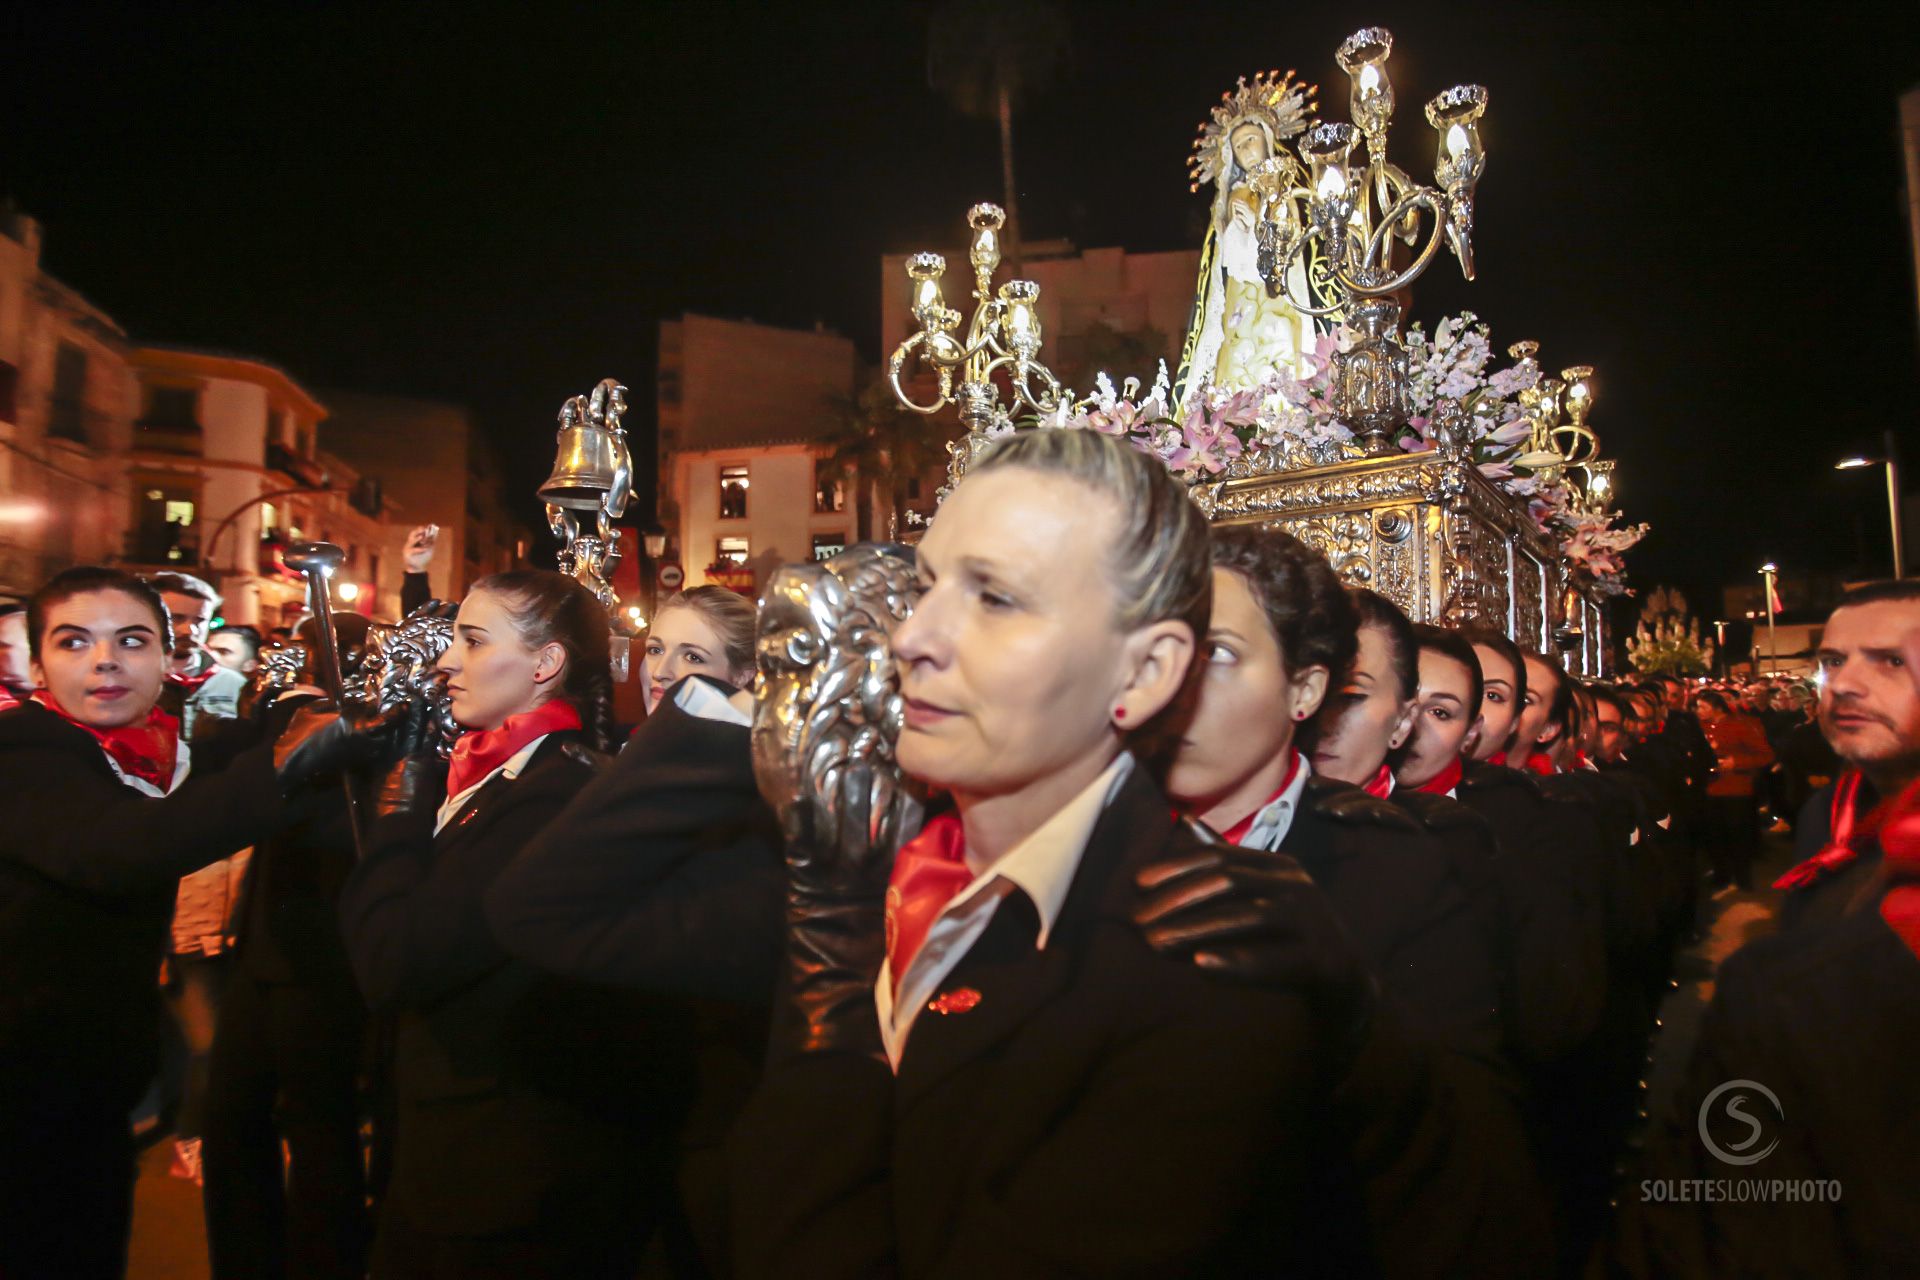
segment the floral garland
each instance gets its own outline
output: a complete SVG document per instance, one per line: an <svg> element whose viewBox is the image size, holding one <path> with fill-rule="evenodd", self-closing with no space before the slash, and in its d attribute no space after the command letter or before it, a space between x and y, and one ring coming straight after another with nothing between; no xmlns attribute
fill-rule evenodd
<svg viewBox="0 0 1920 1280"><path fill-rule="evenodd" d="M1396 443L1408 454L1438 447L1433 425L1445 410L1466 424L1466 444L1481 475L1522 502L1542 533L1560 543L1572 569L1604 596L1625 594L1623 553L1647 534L1647 525L1613 528L1619 514L1580 512L1567 485L1535 471L1557 463L1559 458L1525 453L1533 425L1523 394L1537 386L1542 372L1531 355L1489 372L1493 351L1490 328L1469 311L1439 321L1430 337L1417 321L1401 340L1409 358L1409 417ZM1217 477L1249 448L1282 448L1319 464L1357 456L1352 428L1339 420L1330 395L1334 355L1352 348L1353 333L1339 325L1303 359L1304 377L1281 371L1256 388L1234 392L1203 384L1176 412L1165 362L1144 396L1134 378L1117 390L1104 372L1097 377L1095 395L1077 403L1067 397L1040 425L1094 430L1123 439L1163 462L1176 477L1195 485ZM995 424L994 436L1015 428L1008 420Z"/></svg>

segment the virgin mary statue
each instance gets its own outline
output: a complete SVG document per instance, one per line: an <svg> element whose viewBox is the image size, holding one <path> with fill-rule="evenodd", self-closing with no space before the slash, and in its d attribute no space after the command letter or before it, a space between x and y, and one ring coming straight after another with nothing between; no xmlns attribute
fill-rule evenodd
<svg viewBox="0 0 1920 1280"><path fill-rule="evenodd" d="M1288 303L1286 293L1308 298L1305 266L1296 258L1286 290L1270 291L1260 271L1258 233L1263 201L1253 180L1260 164L1287 152L1281 143L1305 130L1315 109L1315 87L1296 82L1291 71L1241 78L1201 126L1188 167L1194 190L1212 182L1214 189L1209 230L1202 249L1196 299L1181 354L1177 391L1182 404L1206 385L1235 390L1257 387L1279 371L1299 377L1302 354L1313 350L1314 324Z"/></svg>

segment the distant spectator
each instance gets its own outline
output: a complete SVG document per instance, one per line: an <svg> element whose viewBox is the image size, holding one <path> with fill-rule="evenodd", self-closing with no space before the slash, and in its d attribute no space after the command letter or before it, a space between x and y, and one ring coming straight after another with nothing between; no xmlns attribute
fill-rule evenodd
<svg viewBox="0 0 1920 1280"><path fill-rule="evenodd" d="M242 623L218 627L211 631L206 646L221 666L246 676L252 675L259 665L258 655L264 641L256 628Z"/></svg>

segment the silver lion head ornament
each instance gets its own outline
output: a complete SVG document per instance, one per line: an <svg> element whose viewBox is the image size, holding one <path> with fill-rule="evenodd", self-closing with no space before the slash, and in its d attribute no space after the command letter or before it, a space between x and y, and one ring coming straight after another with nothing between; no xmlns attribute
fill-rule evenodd
<svg viewBox="0 0 1920 1280"><path fill-rule="evenodd" d="M757 783L789 838L829 843L846 858L890 857L920 829L925 806L919 788L899 771L895 750L902 723L902 698L891 646L892 631L912 613L916 568L912 548L863 542L824 562L783 566L771 576L759 607L756 704L751 740Z"/></svg>

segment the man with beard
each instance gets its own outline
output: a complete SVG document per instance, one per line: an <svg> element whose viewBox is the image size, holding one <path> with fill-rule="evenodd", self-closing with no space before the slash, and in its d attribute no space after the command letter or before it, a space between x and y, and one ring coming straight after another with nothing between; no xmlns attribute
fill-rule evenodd
<svg viewBox="0 0 1920 1280"><path fill-rule="evenodd" d="M244 676L220 664L207 646L213 622L223 601L218 593L204 580L186 573L167 573L150 579L168 608L172 631L172 650L162 704L180 717L182 739L192 742L209 727L206 720L237 718L239 696L247 684Z"/></svg>
<svg viewBox="0 0 1920 1280"><path fill-rule="evenodd" d="M1796 852L1801 861L1775 884L1789 893L1781 908L1782 929L1839 916L1875 877L1881 862L1878 802L1891 799L1920 774L1920 697L1906 668L1905 647L1920 631L1920 581L1896 581L1871 584L1847 593L1828 620L1816 656L1821 676L1817 721L1843 767L1840 776L1809 799L1797 827Z"/></svg>
<svg viewBox="0 0 1920 1280"><path fill-rule="evenodd" d="M1820 719L1848 769L1811 807L1807 827L1829 825L1826 851L1800 867L1816 874L1788 897L1798 923L1745 946L1721 965L1682 1086L1647 1136L1645 1167L1623 1200L1612 1274L1709 1276L1912 1275L1920 1268L1920 1165L1912 1159L1917 1132L1909 1078L1920 1039L1920 808L1916 808L1916 732L1920 722L1920 584L1893 581L1851 591L1829 620L1818 657L1824 675ZM1699 1178L1720 1183L1720 1195L1674 1194ZM1775 1190L1771 1197L1749 1193L1755 1183ZM1870 787L1887 799L1869 808ZM1799 1203L1777 1191L1800 1188Z"/></svg>

